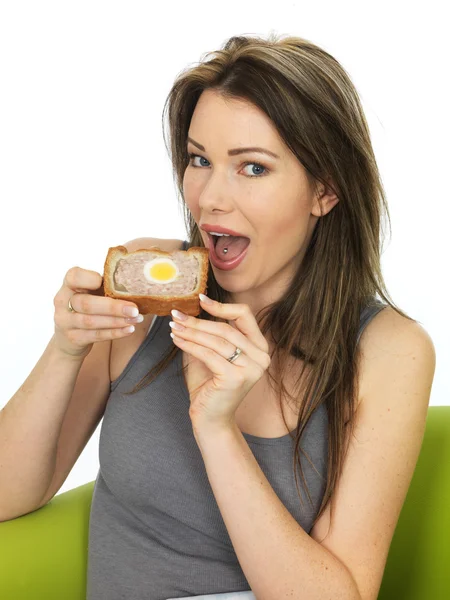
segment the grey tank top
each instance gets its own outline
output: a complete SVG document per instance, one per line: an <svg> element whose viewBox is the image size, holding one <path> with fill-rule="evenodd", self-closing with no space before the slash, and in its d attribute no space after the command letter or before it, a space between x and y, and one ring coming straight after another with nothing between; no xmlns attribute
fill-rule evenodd
<svg viewBox="0 0 450 600"><path fill-rule="evenodd" d="M211 488L201 454L194 437L188 412L190 401L181 370L183 355L179 351L175 360L149 385L134 395L124 396L122 391L130 391L160 358L172 343L168 316L155 318L148 334L119 377L111 383L111 390L101 426L99 446L99 469L94 488L90 515L87 578L87 600L157 600L251 590L241 568ZM297 466L303 506L297 494L292 464L293 442L288 434L277 438L265 438L242 433L269 482L282 502L302 528L309 534L324 495L327 472L327 412L324 403L313 414L305 431L302 446L315 466L317 473L301 453L301 460L313 504L310 503ZM386 305L376 300L362 312L358 340L365 326Z"/></svg>

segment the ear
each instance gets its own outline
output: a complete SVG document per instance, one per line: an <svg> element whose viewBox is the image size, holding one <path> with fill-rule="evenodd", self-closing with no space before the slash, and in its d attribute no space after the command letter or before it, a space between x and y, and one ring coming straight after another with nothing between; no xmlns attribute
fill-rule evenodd
<svg viewBox="0 0 450 600"><path fill-rule="evenodd" d="M339 202L339 198L332 190L330 186L330 181L331 180L327 179L328 185L326 186L319 182L317 188L311 212L314 216L319 217L323 216L330 212L335 205Z"/></svg>

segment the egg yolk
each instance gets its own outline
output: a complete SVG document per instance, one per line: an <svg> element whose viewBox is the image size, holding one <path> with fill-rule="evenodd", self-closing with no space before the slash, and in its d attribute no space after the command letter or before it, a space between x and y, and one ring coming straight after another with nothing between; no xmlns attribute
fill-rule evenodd
<svg viewBox="0 0 450 600"><path fill-rule="evenodd" d="M176 274L176 270L172 264L168 263L155 263L150 269L150 276L155 279L161 281L166 281L173 278Z"/></svg>

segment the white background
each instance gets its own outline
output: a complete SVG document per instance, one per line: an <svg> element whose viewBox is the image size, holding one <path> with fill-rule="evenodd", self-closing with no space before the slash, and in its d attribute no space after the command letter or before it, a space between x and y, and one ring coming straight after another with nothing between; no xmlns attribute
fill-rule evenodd
<svg viewBox="0 0 450 600"><path fill-rule="evenodd" d="M449 165L448 68L449 53L443 2L287 2L175 2L59 1L0 3L0 230L3 254L1 306L2 322L0 408L7 403L32 370L53 334L53 300L69 267L76 265L102 273L108 248L138 237L185 238L186 234L176 199L169 158L164 145L161 120L164 101L178 72L200 61L205 52L216 50L233 34L266 35L273 32L306 38L331 53L349 73L362 99L392 216L392 238L385 241L382 263L387 286L395 302L424 326L433 339L438 356L430 405L449 404L449 357L448 251L449 187L446 177ZM100 425L86 446L59 493L96 479Z"/></svg>

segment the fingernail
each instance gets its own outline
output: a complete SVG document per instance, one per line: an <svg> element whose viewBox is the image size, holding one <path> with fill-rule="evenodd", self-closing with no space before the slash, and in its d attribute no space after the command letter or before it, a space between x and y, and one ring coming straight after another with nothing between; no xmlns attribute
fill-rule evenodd
<svg viewBox="0 0 450 600"><path fill-rule="evenodd" d="M175 309L174 308L171 312L172 316L181 320L185 320L189 317L183 313Z"/></svg>
<svg viewBox="0 0 450 600"><path fill-rule="evenodd" d="M203 294L199 294L199 296L200 300L206 304L212 304L213 302L213 300L212 300L205 295Z"/></svg>
<svg viewBox="0 0 450 600"><path fill-rule="evenodd" d="M129 323L139 323L143 321L144 319L143 315L140 314L136 317L131 317L124 319Z"/></svg>
<svg viewBox="0 0 450 600"><path fill-rule="evenodd" d="M169 322L170 327L177 330L182 331L186 329L183 325L170 321L172 322Z"/></svg>

